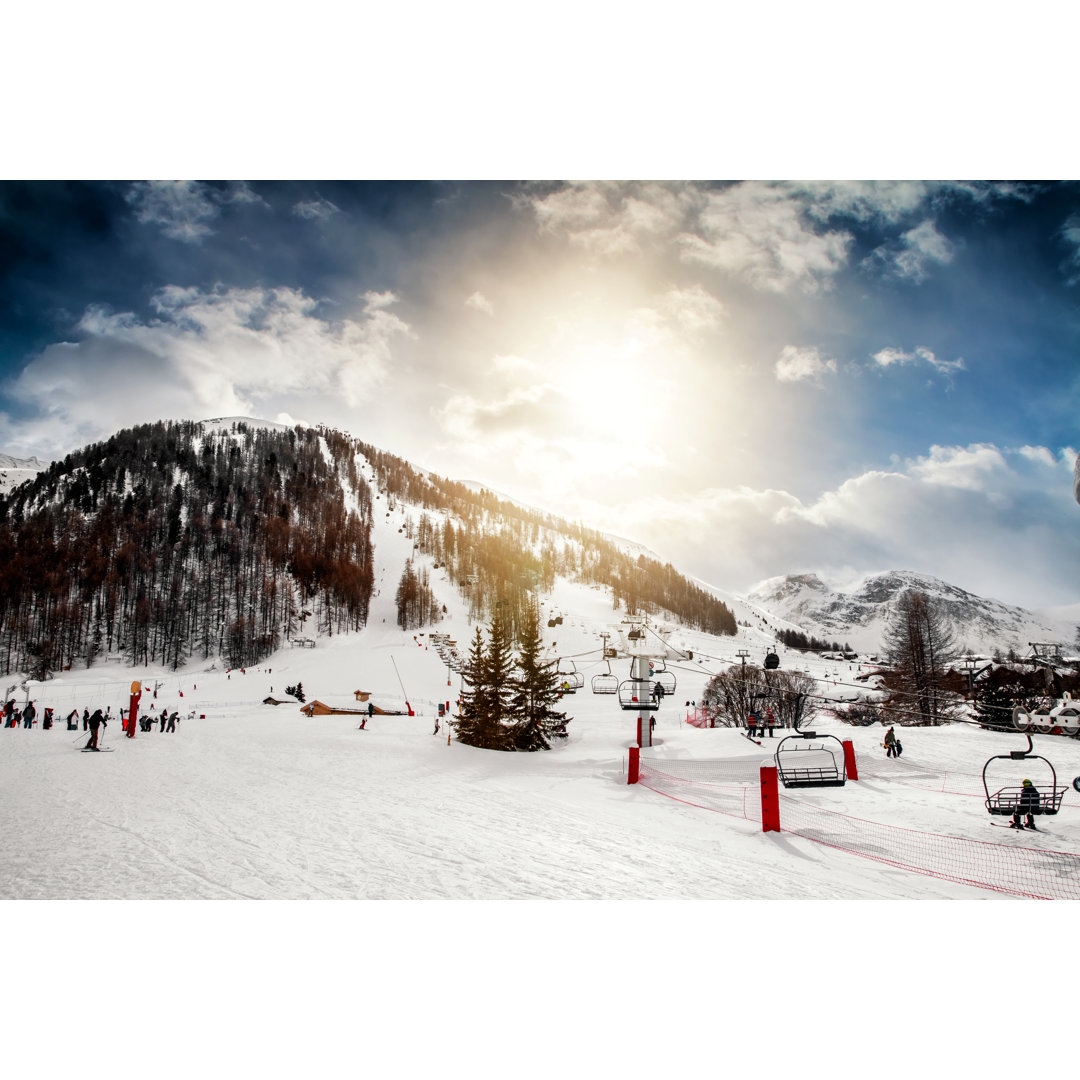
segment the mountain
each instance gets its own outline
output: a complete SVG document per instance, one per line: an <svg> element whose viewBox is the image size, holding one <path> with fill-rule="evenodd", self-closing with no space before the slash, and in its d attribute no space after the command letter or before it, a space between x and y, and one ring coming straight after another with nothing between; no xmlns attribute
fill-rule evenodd
<svg viewBox="0 0 1080 1080"><path fill-rule="evenodd" d="M46 467L36 456L26 459L22 459L0 453L0 494L10 490L26 480L31 478Z"/></svg>
<svg viewBox="0 0 1080 1080"><path fill-rule="evenodd" d="M951 624L959 646L987 654L998 648L1026 653L1030 641L1072 640L1068 627L1045 615L978 596L933 577L909 571L896 570L869 576L851 590L834 589L815 573L781 576L762 582L748 594L747 601L813 635L850 642L857 651L872 651L880 649L884 630L899 596L910 590L921 592L935 600Z"/></svg>
<svg viewBox="0 0 1080 1080"><path fill-rule="evenodd" d="M605 589L615 610L670 614L684 627L732 636L736 620L724 602L658 560L624 550L600 533L425 472L342 431L230 417L200 422L159 422L121 431L49 465L0 499L0 673L29 670L37 675L107 659L180 668L191 659L221 656L232 667L252 666L288 642L357 632L367 625L373 589L395 588L400 628L417 629L438 623L455 595L466 603L469 619L487 619L498 606L513 635L536 593L550 593L557 578Z"/></svg>

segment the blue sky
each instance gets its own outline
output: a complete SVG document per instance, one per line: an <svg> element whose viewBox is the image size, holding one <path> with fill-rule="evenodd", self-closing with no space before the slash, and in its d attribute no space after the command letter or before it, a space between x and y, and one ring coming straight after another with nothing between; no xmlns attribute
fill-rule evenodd
<svg viewBox="0 0 1080 1080"><path fill-rule="evenodd" d="M519 499L646 543L685 572L740 592L773 575L818 570L842 585L870 572L898 568L930 573L981 594L1035 608L1080 601L1079 508L1072 497L1072 468L1080 442L1080 184L883 182L4 182L0 188L0 452L51 459L133 422L236 414L337 426L446 476L479 481Z"/></svg>

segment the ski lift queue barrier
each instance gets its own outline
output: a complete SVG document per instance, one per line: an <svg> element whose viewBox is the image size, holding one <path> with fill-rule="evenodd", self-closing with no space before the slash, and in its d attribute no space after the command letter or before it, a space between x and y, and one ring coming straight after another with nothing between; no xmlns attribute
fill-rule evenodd
<svg viewBox="0 0 1080 1080"><path fill-rule="evenodd" d="M859 819L811 805L797 797L777 793L781 832L906 871L978 888L1026 898L1080 900L1080 855L936 834ZM682 803L754 823L764 823L761 800L751 796L750 777L732 783L725 763L701 761L667 761L647 755L638 756L636 748L631 747L631 763L627 780ZM723 767L709 772L709 765Z"/></svg>

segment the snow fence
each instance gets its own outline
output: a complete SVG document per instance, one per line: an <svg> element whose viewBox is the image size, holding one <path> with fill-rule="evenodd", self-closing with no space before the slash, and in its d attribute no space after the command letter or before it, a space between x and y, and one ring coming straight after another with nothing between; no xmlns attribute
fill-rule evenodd
<svg viewBox="0 0 1080 1080"><path fill-rule="evenodd" d="M809 805L803 800L780 794L780 831L898 868L980 888L1028 898L1068 900L1080 899L1080 855L1000 844L926 832L873 822ZM665 760L642 754L639 759L639 785L683 803L761 824L762 817L758 785L761 765L771 760L734 759Z"/></svg>

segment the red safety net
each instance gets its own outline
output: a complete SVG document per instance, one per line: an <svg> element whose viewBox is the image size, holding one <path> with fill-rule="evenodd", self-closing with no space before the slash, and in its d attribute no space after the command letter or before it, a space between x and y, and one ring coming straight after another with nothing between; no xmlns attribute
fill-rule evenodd
<svg viewBox="0 0 1080 1080"><path fill-rule="evenodd" d="M805 839L906 870L998 892L1038 899L1080 899L1080 856L1069 853L1000 844L914 830L868 821L813 806L797 798L781 794L781 830ZM681 761L660 760L640 757L640 785L687 804L760 823L759 762L746 759Z"/></svg>

